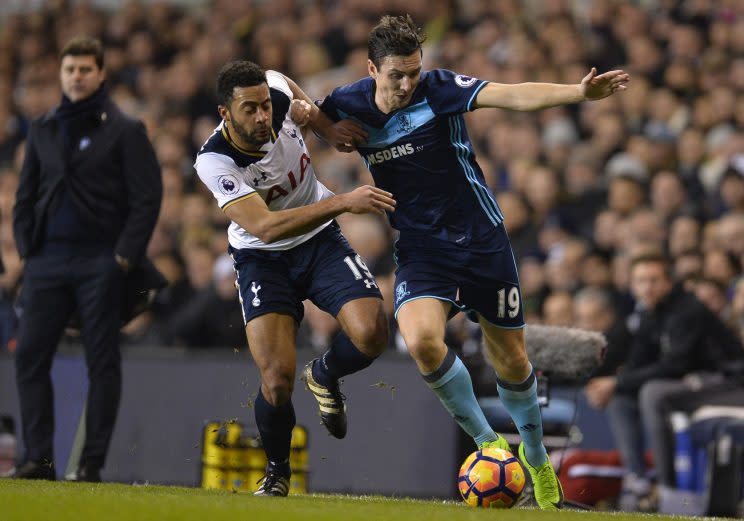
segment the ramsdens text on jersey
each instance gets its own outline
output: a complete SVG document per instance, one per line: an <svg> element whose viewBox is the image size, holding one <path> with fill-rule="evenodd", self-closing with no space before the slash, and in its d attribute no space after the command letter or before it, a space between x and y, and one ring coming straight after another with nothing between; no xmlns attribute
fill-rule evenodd
<svg viewBox="0 0 744 521"><path fill-rule="evenodd" d="M380 163L391 159L409 155L414 153L414 146L410 143L405 143L407 144L395 146L373 153L366 155L365 158L368 163L372 165Z"/></svg>

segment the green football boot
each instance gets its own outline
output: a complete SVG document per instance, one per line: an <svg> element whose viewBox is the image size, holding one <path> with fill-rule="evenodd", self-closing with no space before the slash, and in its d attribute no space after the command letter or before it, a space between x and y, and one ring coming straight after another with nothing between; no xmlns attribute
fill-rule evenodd
<svg viewBox="0 0 744 521"><path fill-rule="evenodd" d="M478 450L481 450L485 448L497 448L505 450L513 453L513 452L508 442L504 437L497 433L497 439L493 441L483 442L478 446Z"/></svg>
<svg viewBox="0 0 744 521"><path fill-rule="evenodd" d="M564 499L562 487L548 457L540 467L534 467L529 464L524 453L524 444L520 443L518 451L519 458L523 465L528 471L532 479L535 500L540 508L544 510L557 510L562 508Z"/></svg>

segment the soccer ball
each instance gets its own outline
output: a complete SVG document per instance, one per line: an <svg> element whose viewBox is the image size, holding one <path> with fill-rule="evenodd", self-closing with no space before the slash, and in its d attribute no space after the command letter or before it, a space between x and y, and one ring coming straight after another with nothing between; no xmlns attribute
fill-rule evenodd
<svg viewBox="0 0 744 521"><path fill-rule="evenodd" d="M526 478L524 470L520 462L511 452L497 448L485 448L472 453L464 462L459 470L458 487L465 502L471 506L476 506L498 508L509 508L513 506L520 496L525 486Z"/></svg>

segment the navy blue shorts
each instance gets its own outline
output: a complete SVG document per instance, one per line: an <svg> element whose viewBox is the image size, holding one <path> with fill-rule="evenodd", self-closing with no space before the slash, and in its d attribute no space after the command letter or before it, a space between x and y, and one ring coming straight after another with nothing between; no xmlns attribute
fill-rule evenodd
<svg viewBox="0 0 744 521"><path fill-rule="evenodd" d="M524 327L521 293L515 259L508 237L501 225L495 239L487 251L475 251L453 247L443 249L420 244L398 242L396 246L396 257L397 265L394 297L396 318L402 305L416 299L429 297L449 302L453 305L449 318L461 311L466 312L471 320L477 322L476 313L481 315L489 322L499 327L516 329Z"/></svg>
<svg viewBox="0 0 744 521"><path fill-rule="evenodd" d="M290 250L272 251L253 249L229 249L235 264L240 299L245 324L261 315L274 312L290 314L299 323L304 316L303 300L309 299L320 308L335 317L346 302L365 297L382 298L374 278L359 255L353 250L341 232L339 226L334 222L315 236Z"/></svg>

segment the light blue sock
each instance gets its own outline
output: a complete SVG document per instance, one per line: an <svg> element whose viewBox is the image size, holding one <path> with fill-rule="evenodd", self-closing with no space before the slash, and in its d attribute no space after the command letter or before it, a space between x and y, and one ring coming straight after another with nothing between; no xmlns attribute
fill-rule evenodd
<svg viewBox="0 0 744 521"><path fill-rule="evenodd" d="M547 455L546 450L542 442L543 438L543 431L541 414L537 399L537 385L535 373L531 370L530 374L525 381L518 383L506 382L497 376L497 387L500 400L516 425L524 444L525 454L528 462L534 467L540 466L546 461Z"/></svg>
<svg viewBox="0 0 744 521"><path fill-rule="evenodd" d="M498 438L488 423L480 407L474 394L471 378L468 371L462 362L453 351L448 349L448 353L439 368L433 372L422 375L428 385L439 398L444 406L465 432L473 438L477 446L487 441L494 441Z"/></svg>

